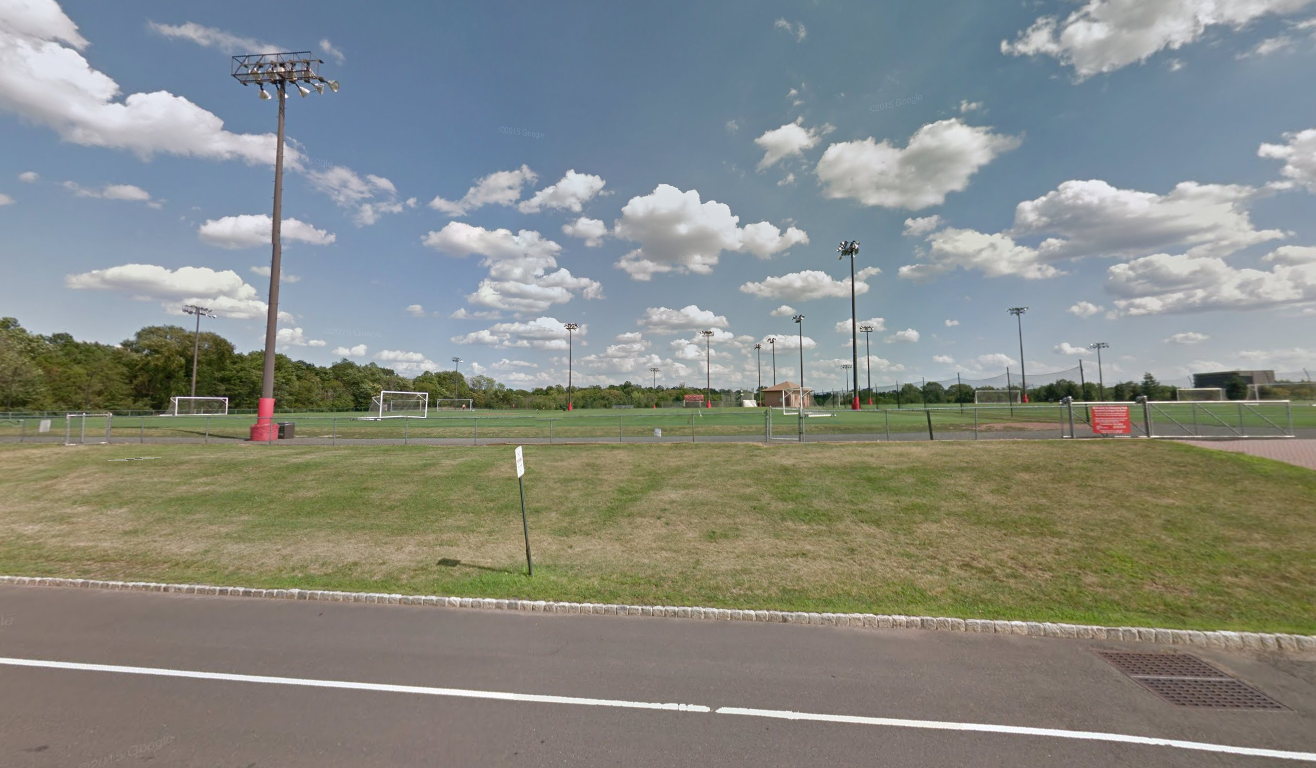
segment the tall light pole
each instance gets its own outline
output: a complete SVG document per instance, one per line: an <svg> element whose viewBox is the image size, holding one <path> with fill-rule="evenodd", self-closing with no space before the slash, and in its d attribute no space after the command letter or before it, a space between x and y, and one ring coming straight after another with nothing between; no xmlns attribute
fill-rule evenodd
<svg viewBox="0 0 1316 768"><path fill-rule="evenodd" d="M698 333L706 339L706 381L705 408L711 408L711 339L714 334L714 330L702 330Z"/></svg>
<svg viewBox="0 0 1316 768"><path fill-rule="evenodd" d="M244 85L258 84L260 98L268 101L271 97L265 88L268 84L277 96L278 110L271 239L272 251L261 396L258 405L258 420L249 433L251 441L270 441L273 437L275 352L277 337L278 304L281 258L281 208L286 102L290 84L304 97L310 94L309 85L322 95L326 85L335 93L340 87L336 80L327 80L319 75L318 68L322 61L312 57L311 51L244 55L232 57L231 75Z"/></svg>
<svg viewBox="0 0 1316 768"><path fill-rule="evenodd" d="M196 330L194 336L194 351L193 355L190 393L191 397L196 397L196 388L199 347L199 330L200 320L203 316L211 318L217 317L209 308L193 305L184 305L181 310L186 314L196 316Z"/></svg>
<svg viewBox="0 0 1316 768"><path fill-rule="evenodd" d="M800 349L799 353L800 361L800 404L799 404L802 422L805 404L804 397L804 373L803 350L803 319L806 317L802 314L793 316L793 321L799 325L799 345Z"/></svg>
<svg viewBox="0 0 1316 768"><path fill-rule="evenodd" d="M1009 314L1013 315L1017 318L1021 359L1020 358L1021 370L1021 403L1027 403L1028 399L1026 387L1026 369L1024 359L1024 350L1022 336L1021 316L1028 310L1028 307L1012 307L1007 310Z"/></svg>
<svg viewBox="0 0 1316 768"><path fill-rule="evenodd" d="M753 348L756 352L757 358L757 377L756 400L756 405L760 405L762 401L761 350L762 343L756 343Z"/></svg>
<svg viewBox="0 0 1316 768"><path fill-rule="evenodd" d="M841 366L843 370L843 379L845 379L847 384L849 383L849 370L856 367L850 363L843 363ZM857 392L855 397L857 401Z"/></svg>
<svg viewBox="0 0 1316 768"><path fill-rule="evenodd" d="M568 398L568 411L573 411L573 338L574 330L578 329L579 325L573 322L564 324L564 328L569 332L569 375Z"/></svg>
<svg viewBox="0 0 1316 768"><path fill-rule="evenodd" d="M450 359L454 364L454 393L456 397L460 398L460 378L459 367L461 362L465 362L459 357L455 356Z"/></svg>
<svg viewBox="0 0 1316 768"><path fill-rule="evenodd" d="M656 377L658 372L660 371L660 367L651 367L648 369L653 375L653 387L655 394L654 410L655 408L656 410L657 396Z"/></svg>
<svg viewBox="0 0 1316 768"><path fill-rule="evenodd" d="M867 382L868 400L869 405L873 405L873 394L871 384L871 357L870 334L875 330L875 326L870 324L866 324L859 327L859 331L865 333L866 341Z"/></svg>
<svg viewBox="0 0 1316 768"><path fill-rule="evenodd" d="M774 336L770 336L766 339L770 346L772 362L773 378L773 386L777 386L777 371L775 363L775 344L778 339Z"/></svg>
<svg viewBox="0 0 1316 768"><path fill-rule="evenodd" d="M1096 350L1098 358L1099 368L1099 384L1100 392L1099 399L1105 401L1104 392L1104 376L1102 372L1101 350L1111 347L1108 343L1102 342L1091 343L1089 348Z"/></svg>
<svg viewBox="0 0 1316 768"><path fill-rule="evenodd" d="M859 251L859 241L841 241L838 251L841 255L837 258L842 260L845 256L850 255L852 319L851 325L852 335L852 347L853 359L851 367L853 371L853 397L851 406L852 410L861 410L858 392L857 338L855 259Z"/></svg>

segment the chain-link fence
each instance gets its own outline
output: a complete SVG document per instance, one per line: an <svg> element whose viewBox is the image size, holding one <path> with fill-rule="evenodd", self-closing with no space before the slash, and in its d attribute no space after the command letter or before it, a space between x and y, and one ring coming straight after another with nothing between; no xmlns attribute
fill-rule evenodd
<svg viewBox="0 0 1316 768"><path fill-rule="evenodd" d="M778 442L1115 438L1261 438L1316 437L1316 407L1296 407L1288 401L1230 402L1171 402L964 405L960 404L907 408L868 408L857 410L735 408L577 411L569 415L516 415L493 412L459 416L432 415L428 418L369 418L364 415L277 415L279 427L277 440L283 444L334 445L404 444L471 445L506 443L753 441ZM203 416L130 416L90 413L0 418L0 443L235 443L249 440L251 415Z"/></svg>

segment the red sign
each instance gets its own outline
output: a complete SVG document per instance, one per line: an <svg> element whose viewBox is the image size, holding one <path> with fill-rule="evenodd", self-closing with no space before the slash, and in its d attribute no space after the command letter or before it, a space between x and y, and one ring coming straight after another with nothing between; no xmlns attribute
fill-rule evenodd
<svg viewBox="0 0 1316 768"><path fill-rule="evenodd" d="M699 402L703 401L704 397L702 394L688 394L684 396L684 402Z"/></svg>
<svg viewBox="0 0 1316 768"><path fill-rule="evenodd" d="M1094 434L1131 435L1131 423L1129 406L1101 406L1095 405L1090 407L1091 415L1091 426Z"/></svg>

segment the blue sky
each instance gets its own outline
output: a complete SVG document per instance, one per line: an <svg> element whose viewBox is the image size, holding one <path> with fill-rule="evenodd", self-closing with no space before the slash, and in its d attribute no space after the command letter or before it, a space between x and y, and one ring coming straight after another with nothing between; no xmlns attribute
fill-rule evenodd
<svg viewBox="0 0 1316 768"><path fill-rule="evenodd" d="M263 344L275 107L229 77L230 54L312 49L341 91L288 100L281 350L298 359L376 361L410 375L452 364L520 388L565 382L565 322L577 322L575 368L578 382L632 382L704 380L699 330L713 328L713 385L754 386L753 344L777 334L778 378L797 377L794 312L803 312L807 382L836 387L849 354L849 266L836 258L838 240L860 240L858 318L875 322L871 360L874 384L1017 371L1019 353L1010 306L1022 305L1029 372L1072 368L1093 341L1107 341L1106 381L1154 372L1167 381L1218 368L1316 369L1316 230L1310 215L1316 183L1316 105L1308 96L1316 59L1316 0L1096 0L1072 2L894 4L813 2L474 4L320 4L312 14L260 3L21 2L0 6L0 254L6 282L0 309L35 331L116 343L147 324L184 323L181 304L203 302L221 317L205 323L246 350Z"/></svg>

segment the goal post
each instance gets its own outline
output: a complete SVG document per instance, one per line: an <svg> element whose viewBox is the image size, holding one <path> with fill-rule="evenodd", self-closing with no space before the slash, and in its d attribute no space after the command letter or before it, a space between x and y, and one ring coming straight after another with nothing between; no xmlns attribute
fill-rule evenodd
<svg viewBox="0 0 1316 768"><path fill-rule="evenodd" d="M384 390L377 396L373 398L372 408L378 419L395 418L427 418L429 392L392 391Z"/></svg>
<svg viewBox="0 0 1316 768"><path fill-rule="evenodd" d="M1178 388L1176 391L1176 400L1181 401L1222 401L1226 400L1224 388Z"/></svg>
<svg viewBox="0 0 1316 768"><path fill-rule="evenodd" d="M974 390L975 404L1021 404L1021 391L1017 389L1002 390L988 389Z"/></svg>
<svg viewBox="0 0 1316 768"><path fill-rule="evenodd" d="M432 405L433 409L448 411L469 411L473 410L473 399L449 398L443 398L441 399L436 399Z"/></svg>
<svg viewBox="0 0 1316 768"><path fill-rule="evenodd" d="M177 396L170 398L170 411L162 415L177 416L210 415L228 415L228 397L201 397Z"/></svg>

